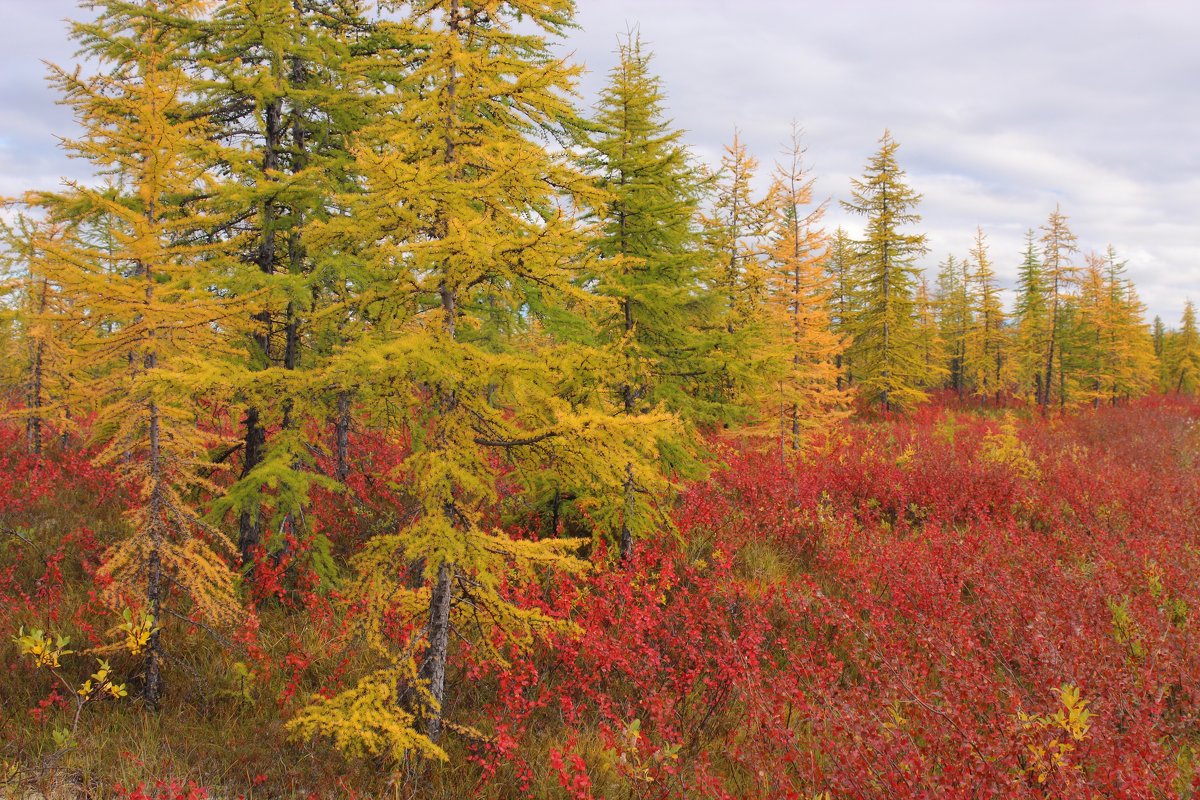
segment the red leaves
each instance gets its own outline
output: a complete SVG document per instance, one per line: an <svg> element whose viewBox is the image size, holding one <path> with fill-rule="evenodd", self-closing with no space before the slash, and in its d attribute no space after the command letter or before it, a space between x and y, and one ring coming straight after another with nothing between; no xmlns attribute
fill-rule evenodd
<svg viewBox="0 0 1200 800"><path fill-rule="evenodd" d="M530 653L497 635L502 664L478 642L463 648L450 717L483 733L467 737L468 772L477 795L653 798L972 797L1125 797L1172 793L1198 787L1195 752L1200 752L1200 479L1196 406L1162 399L1063 419L1011 421L931 409L908 419L847 423L803 461L784 465L775 453L723 451L724 467L680 497L673 512L680 535L640 543L631 562L615 564L600 545L591 575L503 584L507 598L578 625L581 634L537 641ZM330 692L355 673L354 633L362 610L339 608L335 592L317 584L310 541L293 536L278 554L257 559L250 588L265 610L235 636L260 686L273 688L282 713L308 691ZM13 559L0 575L0 620L26 621L43 614L70 621L86 638L88 622L102 616L89 593L63 591L73 581L90 581L103 546L89 527L37 538L36 558ZM342 562L375 530L393 526L409 512L399 465L404 448L364 436L348 492L317 491L309 520ZM37 504L62 504L71 472L89 469L64 454L36 466L47 482L34 499L4 496L25 484L0 477L0 504L7 520L37 519ZM1074 739L1056 721L1064 686L1073 687L1092 715L1086 735ZM203 797L194 786L165 784L122 791L126 797ZM402 644L419 633L420 620L398 612L384 620L386 635ZM49 696L32 713L57 719L62 696ZM32 546L15 538L3 545L23 550Z"/></svg>
<svg viewBox="0 0 1200 800"><path fill-rule="evenodd" d="M583 627L583 633L514 666L489 712L502 740L484 780L503 782L506 762L519 761L547 719L559 718L572 737L551 750L549 778L576 797L616 791L635 797L856 797L1143 796L1194 780L1189 762L1200 689L1200 629L1187 617L1200 603L1200 545L1195 524L1200 475L1187 461L1188 409L1148 404L1061 421L1020 423L1002 442L1000 422L976 416L929 413L918 419L846 426L843 440L807 462L783 467L776 454L727 453L727 468L683 496L676 517L683 539L644 543L630 564L598 571L583 585L558 590L549 603ZM1094 716L1086 737L1063 748L1063 731L1022 727L1020 713L1051 718L1063 685L1077 687ZM987 447L1009 448L998 457L982 456ZM584 746L581 731L600 740Z"/></svg>

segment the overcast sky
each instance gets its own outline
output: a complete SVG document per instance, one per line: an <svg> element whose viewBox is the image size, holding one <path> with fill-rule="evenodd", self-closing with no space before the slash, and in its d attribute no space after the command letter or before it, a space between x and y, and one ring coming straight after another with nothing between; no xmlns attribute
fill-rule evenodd
<svg viewBox="0 0 1200 800"><path fill-rule="evenodd" d="M1200 301L1200 3L1184 0L824 0L579 0L578 29L562 46L589 69L580 89L591 104L614 61L617 37L635 26L654 55L653 69L663 78L671 117L701 157L715 164L736 129L767 171L780 150L794 118L802 127L818 195L832 198L830 226L847 221L835 202L848 196L850 176L859 175L886 127L892 131L911 185L925 196L920 207L931 250L924 263L931 271L948 254L965 255L978 224L986 231L998 272L1008 286L1013 282L1026 228L1040 226L1057 203L1067 215L1084 251L1115 246L1148 307L1171 325L1178 321L1185 295ZM71 117L45 85L42 59L71 64L74 46L66 39L64 18L76 16L74 0L0 0L0 196L58 184L61 177L80 173L57 149L54 134L72 131Z"/></svg>

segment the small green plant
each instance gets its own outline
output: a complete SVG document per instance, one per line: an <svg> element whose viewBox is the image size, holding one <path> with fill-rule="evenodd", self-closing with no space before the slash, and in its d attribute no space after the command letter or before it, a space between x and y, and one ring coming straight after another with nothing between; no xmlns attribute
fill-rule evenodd
<svg viewBox="0 0 1200 800"><path fill-rule="evenodd" d="M13 639L22 655L29 658L36 668L48 672L62 687L74 703L73 715L69 725L55 727L50 734L57 753L74 748L77 742L76 736L83 710L91 703L102 698L117 700L127 697L128 692L124 683L116 683L112 677L112 668L107 659L97 657L97 668L80 684L75 684L63 674L63 659L78 652L69 648L70 637L50 634L36 627L26 632L23 625ZM127 637L123 647L136 655L146 643L136 635ZM128 624L131 619L131 613L126 608L125 615Z"/></svg>

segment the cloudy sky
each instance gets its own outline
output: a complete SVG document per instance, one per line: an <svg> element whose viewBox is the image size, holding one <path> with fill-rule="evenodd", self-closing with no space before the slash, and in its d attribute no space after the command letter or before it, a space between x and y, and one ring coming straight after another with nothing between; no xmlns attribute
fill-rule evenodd
<svg viewBox="0 0 1200 800"><path fill-rule="evenodd" d="M850 177L859 174L886 127L900 143L899 159L924 199L920 208L932 250L924 263L931 269L949 253L965 255L978 224L988 236L997 270L1011 286L1026 229L1038 227L1059 203L1085 251L1115 246L1152 312L1175 324L1185 296L1200 300L1200 5L1190 0L835 0L578 0L580 28L562 46L589 69L581 89L590 104L615 58L617 37L636 26L655 55L654 67L664 80L671 116L700 156L715 163L736 129L766 169L779 152L794 118L802 127L819 196L846 198ZM63 18L76 16L74 0L0 0L0 195L11 195L79 172L56 148L54 134L71 131L71 119L46 86L40 58L70 64L74 47L65 39ZM834 202L828 219L832 225L848 221Z"/></svg>

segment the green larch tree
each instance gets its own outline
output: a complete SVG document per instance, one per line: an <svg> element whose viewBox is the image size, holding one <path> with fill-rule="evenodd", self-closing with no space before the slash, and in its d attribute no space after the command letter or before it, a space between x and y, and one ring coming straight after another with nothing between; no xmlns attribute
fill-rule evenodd
<svg viewBox="0 0 1200 800"><path fill-rule="evenodd" d="M1035 403L1039 403L1042 395L1043 361L1049 327L1045 277L1036 245L1036 233L1031 229L1026 232L1026 244L1018 274L1017 298L1014 311L1015 325L1013 348L1013 380L1018 392L1026 396L1032 395Z"/></svg>
<svg viewBox="0 0 1200 800"><path fill-rule="evenodd" d="M1160 315L1155 315L1151 330L1153 353L1156 359L1155 386L1160 392L1166 388L1165 358L1167 335L1165 324Z"/></svg>
<svg viewBox="0 0 1200 800"><path fill-rule="evenodd" d="M352 164L346 145L348 135L367 118L374 93L369 81L346 70L352 54L361 68L371 47L386 47L386 37L376 37L359 0L226 0L199 24L190 27L190 62L196 83L198 108L216 122L213 135L221 146L214 160L215 199L228 209L241 244L241 262L224 277L223 286L229 293L260 295L246 344L253 368L262 374L246 384L240 404L244 414L240 475L217 509L237 517L242 562L250 563L256 550L273 545L265 539L266 530L296 530L314 475L311 463L314 446L299 420L335 416L342 425L349 408L349 386L331 394L322 390L337 377L322 374L346 317L330 310L343 300L347 281L337 254L324 250L309 235L313 225L338 211L336 200L353 187ZM337 448L335 472L342 472L348 454Z"/></svg>
<svg viewBox="0 0 1200 800"><path fill-rule="evenodd" d="M701 389L718 365L709 358L705 328L718 309L711 265L702 250L697 223L702 177L682 141L682 131L672 128L665 116L660 80L650 70L650 54L635 35L619 45L618 60L599 99L588 143L591 153L585 162L606 194L591 216L597 228L592 242L596 292L617 302L603 307L604 316L599 321L601 343L619 351L619 367L613 377L621 414L629 416L665 408L694 426L723 417L720 406L707 403ZM620 550L628 558L635 540L655 523L642 502L631 464L624 489L630 512L621 521ZM694 433L680 439L658 442L671 469L693 474L696 466L688 453L694 448ZM577 495L577 488L552 486L553 528L557 526L564 494Z"/></svg>
<svg viewBox="0 0 1200 800"><path fill-rule="evenodd" d="M945 351L947 384L961 399L968 390L967 363L968 343L973 331L973 301L968 272L968 262L949 255L939 267L935 300L940 336Z"/></svg>
<svg viewBox="0 0 1200 800"><path fill-rule="evenodd" d="M1004 328L1005 320L1000 290L988 252L986 237L980 226L971 249L968 277L972 287L970 294L973 302L973 323L967 344L966 359L966 373L975 393L982 398L993 397L998 402L1004 386L1006 336Z"/></svg>
<svg viewBox="0 0 1200 800"><path fill-rule="evenodd" d="M835 357L835 365L838 370L837 389L845 389L852 385L855 377L852 359L853 328L859 309L860 294L859 271L859 259L853 240L840 225L830 238L827 254L824 263L825 274L829 281L828 313L833 333L838 337L841 350Z"/></svg>
<svg viewBox="0 0 1200 800"><path fill-rule="evenodd" d="M1194 303L1189 299L1185 303L1179 329L1169 341L1166 353L1168 389L1176 393L1194 395L1200 394L1200 332Z"/></svg>
<svg viewBox="0 0 1200 800"><path fill-rule="evenodd" d="M917 342L914 313L914 298L919 272L914 260L927 252L925 235L905 231L906 227L918 223L921 218L916 209L921 197L905 183L905 174L896 160L897 143L886 130L880 141L880 149L868 162L862 178L852 180L852 200L842 202L847 211L865 218L865 237L858 243L862 304L855 323L852 356L859 379L859 390L868 402L878 404L885 411L909 408L924 401L927 397L921 387L926 374Z"/></svg>
<svg viewBox="0 0 1200 800"><path fill-rule="evenodd" d="M1070 349L1069 335L1070 327L1065 319L1071 310L1071 299L1079 278L1079 268L1074 262L1074 256L1078 253L1077 240L1068 225L1068 218L1056 207L1042 228L1042 270L1045 282L1047 313L1047 330L1045 346L1041 359L1042 363L1039 404L1044 412L1049 405L1054 391L1054 370L1056 359L1059 367L1059 403L1066 404L1067 375L1063 372L1066 362L1063 355Z"/></svg>

